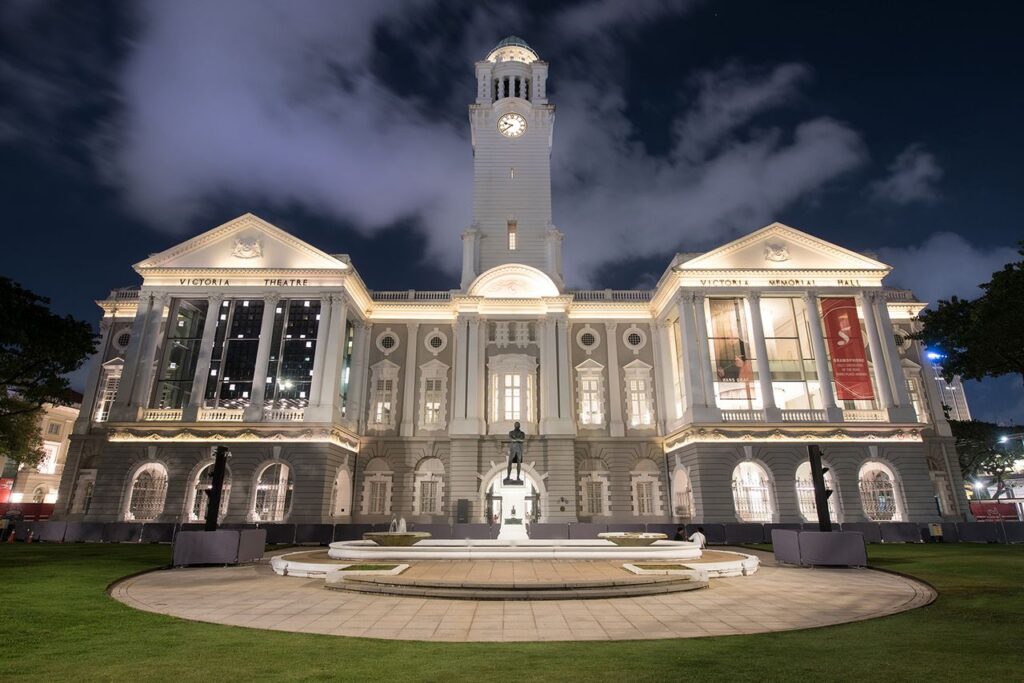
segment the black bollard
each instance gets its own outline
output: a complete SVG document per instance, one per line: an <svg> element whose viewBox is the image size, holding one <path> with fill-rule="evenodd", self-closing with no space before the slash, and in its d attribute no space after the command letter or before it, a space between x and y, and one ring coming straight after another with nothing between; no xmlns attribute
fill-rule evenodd
<svg viewBox="0 0 1024 683"><path fill-rule="evenodd" d="M213 472L212 485L209 493L204 530L209 531L215 531L218 526L218 519L226 468L226 462L228 455L228 450L226 446L216 446L214 450L215 459Z"/></svg>
<svg viewBox="0 0 1024 683"><path fill-rule="evenodd" d="M822 456L820 447L816 445L808 445L808 451L811 471L814 488L816 506L820 531L827 532L832 532L832 524L828 507L828 499L834 492L825 487L824 475L829 469L822 466Z"/></svg>

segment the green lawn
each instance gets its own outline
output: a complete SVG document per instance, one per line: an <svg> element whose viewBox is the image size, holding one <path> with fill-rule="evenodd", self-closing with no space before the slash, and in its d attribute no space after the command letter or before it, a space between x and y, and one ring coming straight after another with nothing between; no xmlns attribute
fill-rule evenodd
<svg viewBox="0 0 1024 683"><path fill-rule="evenodd" d="M872 565L918 576L938 588L941 597L929 607L879 620L813 630L751 636L607 643L441 644L355 639L264 631L192 622L133 610L109 598L105 586L119 577L168 563L169 547L154 545L0 545L0 681L111 680L121 681L282 679L487 681L504 680L556 680L665 681L682 679L750 681L770 679L841 680L1021 680L1024 634L1024 546L948 545L894 545L869 547Z"/></svg>

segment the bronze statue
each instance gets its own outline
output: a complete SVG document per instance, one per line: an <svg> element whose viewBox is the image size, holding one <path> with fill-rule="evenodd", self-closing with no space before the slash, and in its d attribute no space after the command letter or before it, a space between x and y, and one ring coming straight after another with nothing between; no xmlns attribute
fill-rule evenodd
<svg viewBox="0 0 1024 683"><path fill-rule="evenodd" d="M509 448L508 465L505 483L510 483L514 482L521 483L521 466L523 458L523 447L526 435L521 429L520 423L518 421L514 423L514 428L508 433L509 439ZM516 480L511 480L511 473L513 462L516 466Z"/></svg>

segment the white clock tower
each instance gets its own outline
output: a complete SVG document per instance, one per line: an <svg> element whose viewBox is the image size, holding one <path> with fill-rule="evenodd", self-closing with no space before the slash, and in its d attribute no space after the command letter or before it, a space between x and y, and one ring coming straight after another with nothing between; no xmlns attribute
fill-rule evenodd
<svg viewBox="0 0 1024 683"><path fill-rule="evenodd" d="M555 106L548 104L546 89L548 66L521 38L510 36L500 42L476 68L478 86L476 102L469 107L474 157L473 223L463 235L463 271L461 285L464 292L478 275L496 266L511 263L525 264L541 270L562 288L561 234L552 224L551 209L550 159Z"/></svg>

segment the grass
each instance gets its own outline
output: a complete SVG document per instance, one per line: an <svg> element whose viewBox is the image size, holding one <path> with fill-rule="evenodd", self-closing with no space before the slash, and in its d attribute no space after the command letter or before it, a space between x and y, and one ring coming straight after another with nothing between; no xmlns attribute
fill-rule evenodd
<svg viewBox="0 0 1024 683"><path fill-rule="evenodd" d="M239 680L488 680L666 681L687 678L702 680L913 680L1020 679L1021 615L1024 611L1024 547L985 545L871 545L871 565L917 576L938 588L941 597L929 607L877 620L813 630L758 635L676 640L581 643L461 644L385 641L265 631L193 622L134 610L113 600L104 589L118 577L167 564L170 548L157 545L18 545L0 545L0 680L62 681Z"/></svg>

